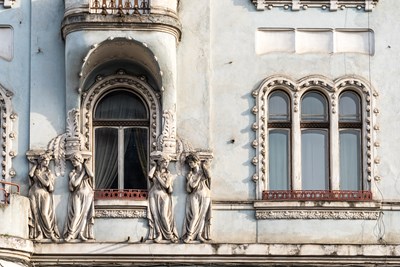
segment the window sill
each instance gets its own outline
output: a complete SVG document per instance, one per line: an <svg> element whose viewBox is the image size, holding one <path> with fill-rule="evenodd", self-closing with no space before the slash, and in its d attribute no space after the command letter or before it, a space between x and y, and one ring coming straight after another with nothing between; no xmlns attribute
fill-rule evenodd
<svg viewBox="0 0 400 267"><path fill-rule="evenodd" d="M295 219L315 219L319 220L323 219L342 220L376 220L379 218L380 214L381 203L372 201L364 202L366 201L359 202L351 201L353 202L343 201L264 201L258 201L253 204L256 211L256 219L259 220Z"/></svg>
<svg viewBox="0 0 400 267"><path fill-rule="evenodd" d="M263 200L272 201L353 201L351 202L371 201L373 200L371 191L349 190L269 190L263 191L262 198Z"/></svg>
<svg viewBox="0 0 400 267"><path fill-rule="evenodd" d="M148 202L146 198L137 199L135 198L100 198L96 197L94 202L95 208L95 217L98 218L147 218L147 212Z"/></svg>

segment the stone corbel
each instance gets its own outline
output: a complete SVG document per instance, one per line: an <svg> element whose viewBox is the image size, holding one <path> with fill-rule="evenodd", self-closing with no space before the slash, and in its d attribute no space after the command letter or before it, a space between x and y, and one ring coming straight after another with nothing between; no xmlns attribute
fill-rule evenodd
<svg viewBox="0 0 400 267"><path fill-rule="evenodd" d="M91 156L90 152L84 149L84 139L79 129L79 124L80 120L79 115L79 110L73 109L68 112L66 132L57 136L50 141L47 148L52 154L54 158L55 168L55 173L57 176L64 175L66 166L66 159L67 159L76 152L81 152L83 157L87 159Z"/></svg>
<svg viewBox="0 0 400 267"><path fill-rule="evenodd" d="M301 0L292 0L292 11L299 11L301 6L300 1Z"/></svg>
<svg viewBox="0 0 400 267"><path fill-rule="evenodd" d="M336 0L330 0L330 11L337 11L338 7L338 1Z"/></svg>
<svg viewBox="0 0 400 267"><path fill-rule="evenodd" d="M161 149L163 152L172 156L176 155L176 132L175 111L171 110L167 110L163 112L163 117L164 121L162 133L160 137L159 142L161 146Z"/></svg>
<svg viewBox="0 0 400 267"><path fill-rule="evenodd" d="M372 11L372 10L374 6L373 1L371 0L365 0L365 11Z"/></svg>
<svg viewBox="0 0 400 267"><path fill-rule="evenodd" d="M263 11L265 8L265 6L263 2L265 1L262 0L256 0L255 4L258 11Z"/></svg>
<svg viewBox="0 0 400 267"><path fill-rule="evenodd" d="M4 7L6 8L10 8L14 7L15 3L16 5L16 0L4 0Z"/></svg>

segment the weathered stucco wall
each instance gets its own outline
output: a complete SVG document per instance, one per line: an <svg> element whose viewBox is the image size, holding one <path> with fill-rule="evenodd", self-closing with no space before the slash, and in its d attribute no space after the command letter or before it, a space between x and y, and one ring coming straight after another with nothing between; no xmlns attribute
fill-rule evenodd
<svg viewBox="0 0 400 267"><path fill-rule="evenodd" d="M148 234L147 218L95 218L95 244L36 244L36 254L60 253L58 246L66 248L72 256L81 247L87 255L93 253L95 247L105 251L109 245L122 255L138 253L148 256L161 247L160 254L179 253L172 249L185 249L185 257L198 253L201 257L238 254L257 257L265 250L275 255L292 256L284 254L298 250L296 254L325 256L335 250L322 250L316 245L311 248L301 244L342 244L347 256L372 255L385 256L390 254L390 249L398 251L396 244L400 243L400 181L400 158L396 156L400 148L400 126L396 115L400 113L397 77L400 58L400 24L397 18L400 2L396 0L380 1L371 13L351 8L333 12L316 8L296 12L279 8L258 12L250 0L180 1L178 11L182 29L182 37L179 43L174 35L166 32L111 29L73 31L68 33L63 41L61 34L61 23L66 9L79 11L86 1L64 1L44 0L21 0L17 7L10 9L0 8L0 26L12 26L14 56L10 62L0 58L0 85L14 93L12 105L18 117L15 129L17 136L15 140L17 156L12 161L17 174L13 181L21 184L21 198L28 193L28 163L25 154L28 149L46 148L50 139L65 131L66 111L80 107L79 74L84 58L93 45L112 37L130 37L145 43L157 58L162 72L164 109L176 109L176 131L180 139L199 149L212 149L214 157L211 164L213 209L212 214L212 245L202 245L197 253L195 244L163 248L164 244L139 244ZM355 211L362 217L350 219L305 219L301 213L298 219L257 219L255 206L264 204L256 199L256 185L252 179L255 169L252 160L256 152L252 145L255 135L252 126L256 119L251 110L256 104L252 93L265 78L274 75L284 75L296 80L311 75L322 75L332 80L347 75L357 75L368 81L379 95L374 107L378 110L376 143L379 147L373 177L380 176L380 181L373 180L377 189L374 197L376 205L356 205L313 203L302 203L290 210L300 212L306 209L325 211ZM259 28L274 29L368 29L373 33L374 53L333 53L327 52L309 53L281 52L257 53L257 32ZM27 199L16 208L14 202L0 216L2 223L7 226L0 231L0 237L5 234L27 239ZM169 168L174 176L174 191L172 197L178 233L182 234L186 200L185 177L188 170L173 162ZM54 196L59 230L64 228L68 197L68 176L56 178ZM381 243L394 245L377 254L357 250L358 245L376 245ZM162 10L175 12L177 1L153 0L153 4ZM362 212L382 212L373 219L364 219ZM266 207L266 211L287 210L284 202L280 206ZM232 244L260 243L268 245L236 247ZM126 242L127 248L116 248L115 242ZM16 219L20 221L16 228L12 227ZM275 250L274 244L281 244L280 248ZM21 212L22 217L14 217Z"/></svg>

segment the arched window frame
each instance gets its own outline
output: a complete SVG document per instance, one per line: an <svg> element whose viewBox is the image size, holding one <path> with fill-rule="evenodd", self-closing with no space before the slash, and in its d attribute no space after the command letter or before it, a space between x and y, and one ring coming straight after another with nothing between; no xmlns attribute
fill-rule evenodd
<svg viewBox="0 0 400 267"><path fill-rule="evenodd" d="M251 110L256 116L256 121L252 127L256 134L256 139L251 143L256 150L256 154L252 161L256 168L253 178L257 186L256 195L257 199L266 199L263 193L269 190L268 163L268 127L266 124L268 116L268 108L266 104L268 100L268 96L275 90L283 90L288 93L291 99L292 134L291 163L292 172L291 177L292 190L302 190L301 185L301 145L300 139L301 129L300 125L301 117L301 100L303 95L312 90L316 90L326 96L328 102L330 119L329 126L330 131L329 136L330 158L329 162L330 168L329 172L330 186L330 190L340 190L339 183L339 125L338 121L339 113L339 97L342 92L349 90L356 92L360 96L361 102L362 132L361 131L362 145L362 166L363 190L369 190L374 198L376 190L373 181L378 180L377 167L379 160L377 156L377 148L380 144L374 140L379 127L376 123L376 115L380 112L374 106L375 99L378 95L364 79L358 77L350 76L342 77L333 81L325 77L316 75L306 77L298 81L294 81L287 77L281 76L273 76L264 80L260 86L252 93L256 100L256 106ZM280 196L276 196L279 201Z"/></svg>
<svg viewBox="0 0 400 267"><path fill-rule="evenodd" d="M16 113L13 111L11 97L12 99L13 93L8 90L0 84L0 125L1 147L2 147L0 156L1 160L0 197L0 202L6 201L8 200L3 198L7 196L5 194L9 193L14 190L19 192L19 185L13 182L12 183L12 178L16 176L16 173L12 165L12 160L16 155L13 146L13 140L15 139L16 135L14 128L15 121L17 117Z"/></svg>
<svg viewBox="0 0 400 267"><path fill-rule="evenodd" d="M96 105L103 96L112 91L117 90L122 88L139 96L145 103L148 108L149 114L149 155L152 152L157 150L157 138L161 132L161 109L160 94L153 89L146 81L145 76L131 76L123 73L119 73L105 78L102 78L95 82L87 91L82 94L81 113L82 131L85 142L84 144L85 148L93 152L94 144L94 134L93 119ZM94 160L90 161L94 170Z"/></svg>

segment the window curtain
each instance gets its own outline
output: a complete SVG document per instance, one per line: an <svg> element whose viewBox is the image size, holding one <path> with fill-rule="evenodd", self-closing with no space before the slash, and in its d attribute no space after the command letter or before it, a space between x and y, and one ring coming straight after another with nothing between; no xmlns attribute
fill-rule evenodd
<svg viewBox="0 0 400 267"><path fill-rule="evenodd" d="M96 188L100 189L113 188L118 188L118 157L118 129L104 126L95 129L95 158ZM95 120L127 120L144 119L148 118L147 110L141 99L137 96L129 92L120 90L109 93L101 99L95 110ZM136 155L144 162L144 157L147 161L147 133L143 138L137 140L137 153L144 150L145 156ZM125 132L123 132L129 136L124 137L124 151L126 152L131 138L135 135ZM130 165L129 160L123 164ZM143 173L143 167L139 170ZM147 168L147 162L146 163L145 168Z"/></svg>
<svg viewBox="0 0 400 267"><path fill-rule="evenodd" d="M327 121L328 117L327 112L327 102L325 98L325 97L320 94L315 92L312 92L305 95L302 101L302 121Z"/></svg>
<svg viewBox="0 0 400 267"><path fill-rule="evenodd" d="M301 137L301 152L302 156L301 160L302 174L302 186L303 190L329 190L329 183L328 179L329 171L329 159L328 155L329 151L328 146L328 131L324 130L303 130Z"/></svg>
<svg viewBox="0 0 400 267"><path fill-rule="evenodd" d="M132 93L126 91L118 90L120 91L115 91L108 94L103 98L100 101L96 109L95 115L95 119L147 119L147 110L142 100L137 96Z"/></svg>
<svg viewBox="0 0 400 267"><path fill-rule="evenodd" d="M272 190L289 190L289 130L271 130L269 133L269 189Z"/></svg>
<svg viewBox="0 0 400 267"><path fill-rule="evenodd" d="M118 189L118 129L108 128L99 128L95 130L95 179L96 189Z"/></svg>
<svg viewBox="0 0 400 267"><path fill-rule="evenodd" d="M360 130L344 130L340 132L340 190L361 190L361 153Z"/></svg>
<svg viewBox="0 0 400 267"><path fill-rule="evenodd" d="M143 189L147 188L147 163L148 153L147 149L148 145L148 130L144 128L130 128L124 130L124 145L125 143L124 152L124 188L137 189Z"/></svg>

